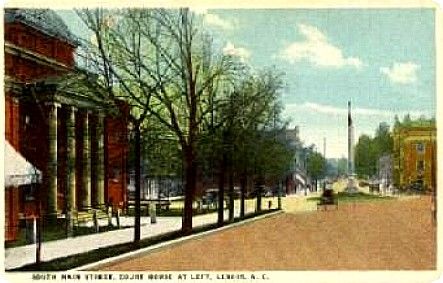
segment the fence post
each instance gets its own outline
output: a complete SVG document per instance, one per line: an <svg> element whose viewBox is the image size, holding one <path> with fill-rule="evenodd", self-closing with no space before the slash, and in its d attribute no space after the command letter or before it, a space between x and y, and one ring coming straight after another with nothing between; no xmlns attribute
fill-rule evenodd
<svg viewBox="0 0 443 283"><path fill-rule="evenodd" d="M112 206L108 206L107 208L108 224L109 227L112 227Z"/></svg>
<svg viewBox="0 0 443 283"><path fill-rule="evenodd" d="M120 217L121 209L119 208L117 208L117 212L116 217L117 227L120 228Z"/></svg>
<svg viewBox="0 0 443 283"><path fill-rule="evenodd" d="M149 209L150 207L149 211L151 222L151 224L155 224L156 222L156 204L152 202L152 203L149 204Z"/></svg>
<svg viewBox="0 0 443 283"><path fill-rule="evenodd" d="M97 215L97 210L94 210L93 213L93 219L94 227L97 234L99 231L99 225Z"/></svg>
<svg viewBox="0 0 443 283"><path fill-rule="evenodd" d="M73 235L73 212L69 210L66 213L66 225L67 231L66 229L67 235L67 237L72 237Z"/></svg>

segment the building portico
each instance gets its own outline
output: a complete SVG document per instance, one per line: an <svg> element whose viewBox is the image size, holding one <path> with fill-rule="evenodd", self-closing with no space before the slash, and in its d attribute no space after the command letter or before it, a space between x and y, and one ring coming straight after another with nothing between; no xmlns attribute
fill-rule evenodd
<svg viewBox="0 0 443 283"><path fill-rule="evenodd" d="M70 219L78 212L87 212L98 209L103 209L108 205L115 207L125 207L127 196L126 163L128 151L128 120L124 104L116 106L96 93L91 93L76 85L76 79L72 78L75 68L74 54L78 43L57 13L48 9L5 9L5 138L11 146L42 173L42 183L34 185L32 190L17 188L9 189L6 197L6 240L16 239L20 219L43 216L53 219L63 216Z"/></svg>
<svg viewBox="0 0 443 283"><path fill-rule="evenodd" d="M47 150L35 151L32 159L46 159L46 165L43 171L43 184L46 184L47 190L46 208L49 215L55 215L67 212L87 211L93 208L101 209L105 207L105 160L104 143L105 106L96 102L86 106L78 103L67 104L68 100L62 98L65 94L61 91L57 92L57 87L51 83L46 82L28 86L37 96L39 91L46 93L46 98L50 101L28 102L30 108L45 110L43 116L45 121L32 121L30 116L26 117L28 123L38 124L40 133L47 132L47 139L40 139L47 144L40 144L39 148L46 146ZM22 145L24 152L35 145L28 145L24 141ZM51 95L47 93L51 88L55 92ZM76 98L70 94L70 99ZM21 131L28 131L24 127ZM47 151L47 158L43 157Z"/></svg>

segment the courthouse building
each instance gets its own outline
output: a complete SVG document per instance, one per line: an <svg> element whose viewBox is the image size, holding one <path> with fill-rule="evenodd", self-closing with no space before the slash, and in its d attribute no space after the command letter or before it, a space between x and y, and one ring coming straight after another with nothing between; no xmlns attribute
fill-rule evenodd
<svg viewBox="0 0 443 283"><path fill-rule="evenodd" d="M46 9L5 9L5 139L14 149L41 172L41 183L31 185L5 187L6 241L15 239L20 218L34 217L38 216L37 199L41 200L41 208L43 215L51 217L63 217L67 212L90 211L94 209L102 209L106 204L123 207L126 203L127 178L126 169L128 147L127 118L94 95L87 94L63 88L64 76L70 73L75 66L75 50L79 43L69 30L61 18L53 11Z"/></svg>

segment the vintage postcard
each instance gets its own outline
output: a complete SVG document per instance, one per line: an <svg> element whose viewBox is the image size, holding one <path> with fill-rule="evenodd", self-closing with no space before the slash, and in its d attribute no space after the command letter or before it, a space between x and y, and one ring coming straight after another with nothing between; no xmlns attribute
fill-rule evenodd
<svg viewBox="0 0 443 283"><path fill-rule="evenodd" d="M417 1L369 4L365 2L261 3L208 2L120 3L7 3L3 8L4 97L2 104L3 122L4 198L2 277L9 282L274 282L287 281L332 282L434 282L441 276L437 237L441 176L438 171L441 113L437 106L441 89L441 8L434 2Z"/></svg>

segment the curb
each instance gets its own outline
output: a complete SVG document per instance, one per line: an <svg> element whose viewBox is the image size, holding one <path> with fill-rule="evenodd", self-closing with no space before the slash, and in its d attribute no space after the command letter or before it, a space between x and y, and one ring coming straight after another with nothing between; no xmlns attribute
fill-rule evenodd
<svg viewBox="0 0 443 283"><path fill-rule="evenodd" d="M255 217L227 225L214 229L195 234L164 242L133 251L113 257L104 259L100 261L88 264L71 269L66 271L84 271L87 269L93 268L116 261L122 260L128 258L134 257L139 254L148 252L162 248L165 248L185 241L204 236L228 229L230 229L242 225L265 218L273 216L284 213L283 209L270 213L269 213Z"/></svg>

